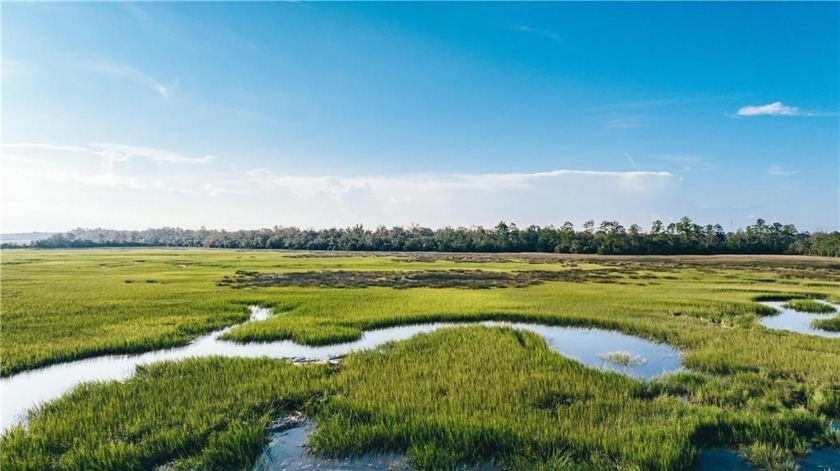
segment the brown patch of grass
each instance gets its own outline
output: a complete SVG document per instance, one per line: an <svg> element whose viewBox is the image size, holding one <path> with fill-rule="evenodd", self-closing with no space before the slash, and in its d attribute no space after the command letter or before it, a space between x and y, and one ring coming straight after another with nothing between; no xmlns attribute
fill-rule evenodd
<svg viewBox="0 0 840 471"><path fill-rule="evenodd" d="M561 271L543 271L539 270L508 272L457 269L452 270L402 271L316 271L281 273L264 273L244 271L238 271L235 277L226 277L219 282L219 286L230 286L236 288L278 286L349 288L390 287L399 289L423 287L476 289L522 287L531 286L549 281L566 281L577 282L590 281L602 283L615 283L620 276L615 270L599 270L587 271L576 269Z"/></svg>

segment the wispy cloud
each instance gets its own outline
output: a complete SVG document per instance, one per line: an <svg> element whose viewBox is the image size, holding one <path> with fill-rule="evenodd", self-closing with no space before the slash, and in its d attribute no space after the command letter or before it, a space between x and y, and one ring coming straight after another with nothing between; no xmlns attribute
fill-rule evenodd
<svg viewBox="0 0 840 471"><path fill-rule="evenodd" d="M88 66L90 70L115 78L127 80L151 89L159 95L164 101L168 102L172 91L173 87L163 85L159 80L135 67L127 64L117 63L99 63Z"/></svg>
<svg viewBox="0 0 840 471"><path fill-rule="evenodd" d="M626 190L644 191L664 180L670 179L673 175L667 172L632 171L628 172L577 170L562 169L544 172L526 173L445 174L409 174L386 176L363 176L357 177L335 176L287 176L277 175L266 169L257 169L247 172L249 179L260 186L265 187L275 186L285 188L300 197L311 197L320 193L330 194L341 200L341 195L353 190L387 189L391 191L412 193L416 191L427 192L461 190L474 190L493 192L512 190L531 190L551 182L578 180L586 179L608 181Z"/></svg>
<svg viewBox="0 0 840 471"><path fill-rule="evenodd" d="M721 95L719 96L695 97L676 97L651 99L623 102L583 108L584 110L589 111L634 110L656 108L674 106L689 105L712 102L736 98L740 95Z"/></svg>
<svg viewBox="0 0 840 471"><path fill-rule="evenodd" d="M11 169L5 167L4 171L13 171L20 175L22 179L41 179L55 183L73 184L104 188L122 188L136 190L184 191L184 183L174 176L180 172L167 172L170 183L164 183L158 175L163 166L182 165L209 164L215 160L215 156L191 157L169 150L146 147L106 143L97 143L85 145L60 145L48 143L2 143L4 164L13 164ZM130 163L135 160L140 161L137 166ZM98 169L95 161L91 159L98 159ZM73 155L81 158L72 159Z"/></svg>
<svg viewBox="0 0 840 471"><path fill-rule="evenodd" d="M679 172L683 173L696 170L707 170L715 167L703 157L694 155L683 155L666 155L662 156L662 159L677 165L679 166Z"/></svg>
<svg viewBox="0 0 840 471"><path fill-rule="evenodd" d="M67 145L47 143L3 143L1 147L11 149L31 149L57 152L82 154L97 157L112 163L117 162L124 162L136 158L145 159L155 162L181 164L207 164L216 158L211 155L200 157L190 157L170 150L148 147L109 143L93 143L86 145Z"/></svg>
<svg viewBox="0 0 840 471"><path fill-rule="evenodd" d="M16 166L6 169L7 173L12 176L18 181L76 184L86 186L115 189L122 188L137 190L149 189L150 185L140 179L104 172L89 172L50 168L43 168L43 163L38 161L39 165L25 166Z"/></svg>
<svg viewBox="0 0 840 471"><path fill-rule="evenodd" d="M563 223L557 217L573 220L584 220L585 215L619 218L645 214L654 201L678 182L671 173L634 171L630 172L561 169L543 172L525 173L425 174L376 175L366 176L292 176L278 174L267 169L256 169L246 173L248 181L236 187L252 189L261 196L250 200L270 201L274 207L271 212L285 211L284 216L303 226L344 225L362 223L369 225L405 225L414 222L433 226L454 225L491 224L501 219L547 223ZM223 194L217 188L206 188L208 193ZM556 216L557 208L562 208L562 216Z"/></svg>
<svg viewBox="0 0 840 471"><path fill-rule="evenodd" d="M205 164L212 161L216 158L211 155L206 155L202 157L188 157L174 151L163 149L111 143L92 143L89 150L96 155L101 155L106 156L118 161L123 161L135 158L143 158L157 162L187 164Z"/></svg>
<svg viewBox="0 0 840 471"><path fill-rule="evenodd" d="M22 77L29 76L35 73L39 70L38 64L26 62L22 62L6 58L0 61L0 77L5 80L15 77Z"/></svg>
<svg viewBox="0 0 840 471"><path fill-rule="evenodd" d="M624 154L626 158L632 166L634 169L638 169L638 167L634 159L627 153Z"/></svg>
<svg viewBox="0 0 840 471"><path fill-rule="evenodd" d="M605 117L605 125L611 128L620 129L632 129L646 127L649 125L650 120L649 116L643 115L609 115Z"/></svg>
<svg viewBox="0 0 840 471"><path fill-rule="evenodd" d="M793 175L797 173L796 171L787 170L782 168L781 165L773 164L764 172L769 176L777 177Z"/></svg>
<svg viewBox="0 0 840 471"><path fill-rule="evenodd" d="M783 105L780 101L777 101L769 104L756 106L747 106L740 108L737 112L737 116L760 116L764 115L773 116L800 116L809 114L803 112L796 107Z"/></svg>
<svg viewBox="0 0 840 471"><path fill-rule="evenodd" d="M239 189L226 187L211 183L206 183L201 187L207 194L211 196L228 195L241 195L251 193L246 189Z"/></svg>
<svg viewBox="0 0 840 471"><path fill-rule="evenodd" d="M154 24L154 19L151 14L139 5L139 4L131 2L120 2L116 4L126 12L140 24L144 26L148 26Z"/></svg>
<svg viewBox="0 0 840 471"><path fill-rule="evenodd" d="M526 173L463 173L344 175L288 175L266 167L240 172L211 157L194 157L164 149L108 143L73 145L22 143L4 145L4 170L0 176L2 193L16 196L0 200L9 219L35 226L48 222L52 224L129 227L164 226L264 227L277 224L310 227L346 226L361 223L369 226L421 224L436 227L447 225L493 225L501 219L536 224L561 224L566 220L578 222L589 219L642 220L671 196L680 179L668 172L559 169ZM24 158L6 162L7 152Z"/></svg>
<svg viewBox="0 0 840 471"><path fill-rule="evenodd" d="M561 41L561 36L553 30L537 27L527 24L517 23L519 24L514 24L511 28L515 31L533 35L554 41Z"/></svg>

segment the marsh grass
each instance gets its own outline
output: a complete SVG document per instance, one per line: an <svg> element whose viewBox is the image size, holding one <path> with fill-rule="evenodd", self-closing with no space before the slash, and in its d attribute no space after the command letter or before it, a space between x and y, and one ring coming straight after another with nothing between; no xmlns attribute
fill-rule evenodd
<svg viewBox="0 0 840 471"><path fill-rule="evenodd" d="M810 299L792 299L783 305L786 308L801 312L819 314L828 314L838 312L833 306Z"/></svg>
<svg viewBox="0 0 840 471"><path fill-rule="evenodd" d="M791 451L775 445L771 445L764 443L755 443L741 448L741 453L747 460L760 469L770 471L795 471L799 469Z"/></svg>
<svg viewBox="0 0 840 471"><path fill-rule="evenodd" d="M696 458L696 450L705 445L734 447L765 443L792 453L814 443L831 441L825 421L796 402L786 407L772 380L753 374L741 374L728 379L700 373L680 373L652 382L641 382L619 374L593 369L551 351L540 336L507 328L469 327L443 330L347 357L338 365L296 365L280 360L205 358L146 366L128 381L83 385L68 395L41 408L30 417L28 427L15 427L0 438L0 466L4 469L146 469L166 463L173 469L242 469L251 465L266 442L272 419L303 410L319 424L309 443L312 451L330 456L362 455L371 452L402 452L420 469L453 469L456 465L495 462L514 469L553 469L561 464L569 469L687 469Z"/></svg>
<svg viewBox="0 0 840 471"><path fill-rule="evenodd" d="M617 365L626 366L638 366L646 364L647 360L640 356L633 355L627 352L621 351L615 351L613 352L608 352L597 355L601 359Z"/></svg>
<svg viewBox="0 0 840 471"><path fill-rule="evenodd" d="M285 313L232 329L225 337L236 342L287 339L312 345L355 339L370 329L423 322L501 320L611 329L680 347L687 371L642 383L617 374L593 370L548 350L538 335L506 329L479 327L449 329L346 358L340 366L315 365L300 367L276 360L205 359L150 366L127 382L86 385L34 413L27 428L16 427L0 438L0 468L9 469L141 469L168 463L177 468L234 468L248 466L263 444L271 421L293 410L305 410L319 425L311 440L314 451L342 455L391 450L405 452L420 469L438 469L493 459L514 468L553 469L561 468L682 469L690 466L701 446L755 447L754 454L795 453L811 444L840 444L825 432L827 418L840 417L840 341L758 328L757 317L773 313L755 299L840 298L840 285L821 262L810 268L802 258L786 269L784 259L695 260L602 258L540 261L539 270L604 272L594 279L546 281L521 288L469 289L446 287L340 289L320 286L248 286L236 290L216 283L239 272L275 274L334 271L377 272L463 270L508 274L536 269L531 260L421 258L405 261L375 256L289 257L286 253L194 250L112 250L48 251L15 250L2 253L2 329L0 335L3 375L57 362L103 354L145 351L184 343L211 330L246 321L250 304Z"/></svg>
<svg viewBox="0 0 840 471"><path fill-rule="evenodd" d="M382 286L356 290L293 286L232 289L216 286L224 277L234 278L237 271L276 274L334 270L355 272L378 271L478 270L505 274L535 270L530 257L514 257L438 259L426 253L420 261L394 261L392 257L331 255L327 257L297 256L293 253L173 249L169 250L118 250L4 251L2 259L2 332L3 358L0 374L4 375L57 362L111 353L132 353L185 344L199 335L248 319L247 304L264 305L288 313L258 324L238 326L224 338L241 342L290 339L302 344L319 345L357 339L364 330L423 322L470 320L505 320L615 329L696 351L720 347L713 338L723 330L755 328L757 316L769 314L768 308L751 301L757 295L840 296L840 282L833 288L806 286L807 281L781 278L775 271L782 260L724 258L718 268L701 258L618 258L568 259L538 256L540 270L561 273L579 270L601 274L602 279L578 282L550 281L519 289L469 290L450 288L396 290ZM714 359L713 371L736 370L755 361L741 356L769 358L770 343L758 341L758 348L704 353ZM726 332L727 340L742 343L749 334ZM747 280L756 276L779 279L771 285ZM644 277L646 286L630 284L630 276ZM736 260L753 268L730 268ZM821 260L812 271L822 272Z"/></svg>
<svg viewBox="0 0 840 471"><path fill-rule="evenodd" d="M551 352L537 335L504 329L473 328L442 331L388 347L384 353L370 352L349 357L336 377L339 400L330 403L319 420L326 421L313 438L313 448L326 452L358 453L354 447L374 447L383 430L388 430L389 446L405 452L423 469L437 469L455 462L479 463L483 460L547 462L558 456L572 456L581 469L596 467L606 457L619 466L642 469L685 469L695 460L697 446L730 446L765 441L787 449L798 449L810 440L825 435L825 422L805 412L787 409L770 398L747 403L739 408L707 404L687 405L659 383L642 383L617 374L597 371ZM432 443L454 455L427 454L414 443ZM772 388L765 385L751 394L771 394Z"/></svg>
<svg viewBox="0 0 840 471"><path fill-rule="evenodd" d="M812 327L823 330L833 332L840 332L840 315L839 315L829 319L816 319L811 322Z"/></svg>
<svg viewBox="0 0 840 471"><path fill-rule="evenodd" d="M241 469L252 464L267 441L267 430L271 419L302 408L316 397L329 373L328 367L314 365L301 368L286 361L218 358L204 358L152 365L138 370L137 374L125 382L94 383L81 386L59 400L47 404L30 416L27 427L17 426L6 432L0 440L0 466L5 470L93 469L107 470L150 469L167 463L174 469Z"/></svg>
<svg viewBox="0 0 840 471"><path fill-rule="evenodd" d="M565 270L525 270L510 272L456 269L449 270L403 271L352 271L344 270L279 273L265 273L237 271L236 276L223 278L218 284L235 288L254 287L289 287L354 288L385 287L397 289L414 288L451 288L474 289L503 288L521 288L535 285L550 281L560 281L575 282L589 281L606 283L615 282L623 277L614 269L594 270L569 269Z"/></svg>

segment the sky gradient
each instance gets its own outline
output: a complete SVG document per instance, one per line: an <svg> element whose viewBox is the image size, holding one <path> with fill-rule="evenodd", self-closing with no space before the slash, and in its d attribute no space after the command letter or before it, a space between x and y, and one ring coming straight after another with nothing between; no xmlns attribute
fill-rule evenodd
<svg viewBox="0 0 840 471"><path fill-rule="evenodd" d="M610 220L649 228L652 220L673 221L686 214L700 224L721 223L726 230L752 224L756 218L795 224L800 230L840 230L839 99L840 90L839 3L42 3L2 3L2 232L67 230L77 226L128 229L167 226L237 229L295 225L315 228L355 225L492 226L501 219L521 225Z"/></svg>

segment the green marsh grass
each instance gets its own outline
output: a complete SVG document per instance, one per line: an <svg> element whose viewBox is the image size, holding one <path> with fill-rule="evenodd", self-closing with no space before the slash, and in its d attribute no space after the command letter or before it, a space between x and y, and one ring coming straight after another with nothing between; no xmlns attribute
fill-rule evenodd
<svg viewBox="0 0 840 471"><path fill-rule="evenodd" d="M761 443L754 443L754 444L742 447L741 452L744 457L760 469L770 471L796 471L799 469L790 451L778 446Z"/></svg>
<svg viewBox="0 0 840 471"><path fill-rule="evenodd" d="M821 329L826 331L835 332L840 332L840 315L839 315L829 319L816 319L811 322L811 324L814 328Z"/></svg>
<svg viewBox="0 0 840 471"><path fill-rule="evenodd" d="M621 351L614 351L600 354L599 357L604 360L618 365L627 366L636 366L646 364L646 359L642 357L633 355L627 352Z"/></svg>
<svg viewBox="0 0 840 471"><path fill-rule="evenodd" d="M272 419L300 409L317 397L329 372L327 367L316 365L301 368L287 361L219 358L205 358L153 365L140 369L136 375L124 382L93 383L81 386L62 398L43 407L30 418L27 427L17 426L6 432L0 440L0 466L5 470L42 470L87 469L110 470L149 469L171 463L177 469L239 469L251 465L267 441L267 428Z"/></svg>
<svg viewBox="0 0 840 471"><path fill-rule="evenodd" d="M783 306L785 307L800 312L819 314L828 314L837 312L837 310L832 306L810 299L791 299Z"/></svg>
<svg viewBox="0 0 840 471"><path fill-rule="evenodd" d="M494 459L516 469L586 468L686 469L701 446L748 447L794 453L811 444L839 444L825 432L826 419L840 417L840 341L766 329L756 319L773 312L755 300L813 298L840 299L840 282L822 272L824 261L793 260L733 257L709 261L688 258L566 258L532 263L523 255L517 261L357 256L312 257L283 252L160 250L3 250L0 275L2 375L53 363L109 353L137 352L183 344L204 333L248 319L248 304L272 307L277 315L232 329L225 338L241 342L286 339L312 345L355 339L368 329L425 322L494 319L613 329L682 348L686 371L646 383L588 368L547 350L539 337L506 329L478 327L445 330L369 352L348 356L337 368L318 365L301 367L277 360L199 360L151 366L127 382L87 385L35 412L27 429L15 428L0 438L0 467L4 469L143 469L168 462L187 468L234 468L249 465L266 439L269 421L292 410L306 410L318 424L311 446L328 455L381 450L405 451L420 469L437 469ZM484 271L601 270L606 275L577 281L550 281L526 287L481 289L429 288L226 287L217 282L240 271L280 273L332 270L395 272L478 268Z"/></svg>
<svg viewBox="0 0 840 471"><path fill-rule="evenodd" d="M622 469L689 469L700 446L732 446L768 442L785 449L798 449L826 435L825 422L801 408L786 408L772 398L736 406L684 403L676 393L659 382L644 383L613 373L591 369L552 352L538 335L501 328L474 327L439 331L375 351L352 355L345 360L334 380L331 398L318 416L319 427L311 439L314 450L329 454L356 454L369 450L406 452L414 464L423 469L450 469L457 463L477 464L492 459L503 464L524 463L548 464L557 457L573 460L580 469L597 469L605 457ZM772 386L764 385L755 393L771 395Z"/></svg>
<svg viewBox="0 0 840 471"><path fill-rule="evenodd" d="M205 358L147 366L127 381L87 384L36 412L25 429L19 425L0 438L0 466L6 469L150 469L167 463L172 469L243 469L250 466L267 440L270 421L301 410L317 421L316 431L310 438L310 450L326 455L347 456L379 451L403 452L418 469L451 469L460 464L480 464L492 460L507 469L640 469L649 470L689 469L703 446L752 447L769 446L788 455L829 439L824 420L800 407L787 408L775 399L772 381L743 375L732 389L739 390L751 384L757 401L695 400L695 396L709 390L723 396L730 391L712 375L682 373L653 382L642 382L614 373L588 368L549 349L542 338L532 333L478 326L436 331L374 350L349 355L338 365L296 365L279 360ZM680 395L687 394L692 398L685 403Z"/></svg>

